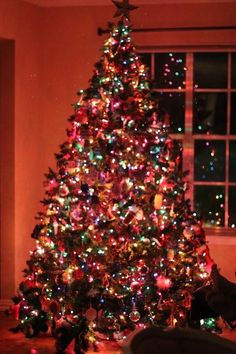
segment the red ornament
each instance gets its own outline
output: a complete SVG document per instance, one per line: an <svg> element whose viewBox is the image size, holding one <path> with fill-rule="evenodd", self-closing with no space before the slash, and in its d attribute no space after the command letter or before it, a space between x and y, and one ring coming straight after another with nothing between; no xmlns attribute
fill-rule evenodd
<svg viewBox="0 0 236 354"><path fill-rule="evenodd" d="M53 180L48 180L44 181L43 185L45 189L45 191L50 192L51 192L56 188L57 188L59 184L58 183L55 179L51 179Z"/></svg>
<svg viewBox="0 0 236 354"><path fill-rule="evenodd" d="M68 195L69 193L69 188L65 185L61 185L59 188L59 192L60 196L64 197Z"/></svg>
<svg viewBox="0 0 236 354"><path fill-rule="evenodd" d="M141 283L137 281L133 281L130 285L130 287L131 291L137 292L136 291L140 290L141 284Z"/></svg>
<svg viewBox="0 0 236 354"><path fill-rule="evenodd" d="M65 249L65 245L63 241L61 240L59 240L58 243L58 247L59 251L63 252Z"/></svg>
<svg viewBox="0 0 236 354"><path fill-rule="evenodd" d="M176 164L176 162L174 161L169 161L169 169L170 171L174 171ZM170 188L172 188L172 186L175 186L172 184L173 185L169 184L171 187Z"/></svg>
<svg viewBox="0 0 236 354"><path fill-rule="evenodd" d="M188 240L190 240L192 238L193 234L193 233L190 227L185 227L185 229L183 231L183 236Z"/></svg>
<svg viewBox="0 0 236 354"><path fill-rule="evenodd" d="M88 320L91 321L95 319L97 315L97 311L93 308L91 307L86 311L85 315Z"/></svg>
<svg viewBox="0 0 236 354"><path fill-rule="evenodd" d="M35 284L33 280L31 279L27 279L23 282L26 287L26 288L30 288L35 286Z"/></svg>
<svg viewBox="0 0 236 354"><path fill-rule="evenodd" d="M75 114L75 120L81 123L82 124L86 124L88 121L88 117L86 112L86 108L83 107L79 109Z"/></svg>
<svg viewBox="0 0 236 354"><path fill-rule="evenodd" d="M161 290L168 290L172 285L172 283L170 279L163 275L161 275L156 278L156 283L157 287Z"/></svg>
<svg viewBox="0 0 236 354"><path fill-rule="evenodd" d="M84 274L84 272L80 269L76 269L73 273L73 278L77 280L81 280L83 278Z"/></svg>
<svg viewBox="0 0 236 354"><path fill-rule="evenodd" d="M138 322L140 320L141 316L139 312L134 308L130 314L129 315L130 320L133 322Z"/></svg>

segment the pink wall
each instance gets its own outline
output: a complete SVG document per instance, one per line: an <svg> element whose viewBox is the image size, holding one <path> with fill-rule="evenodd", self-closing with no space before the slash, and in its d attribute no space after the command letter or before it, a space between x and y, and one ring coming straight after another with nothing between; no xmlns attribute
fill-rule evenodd
<svg viewBox="0 0 236 354"><path fill-rule="evenodd" d="M29 252L34 246L34 242L29 238L35 223L34 217L41 206L39 200L43 198L43 175L47 170L47 166L55 167L54 153L58 151L58 145L66 139L65 129L68 124L66 120L72 112L70 104L76 101L76 93L78 89L86 87L91 76L94 64L100 58L100 52L105 36L101 37L97 36L97 27L106 27L107 22L111 20L114 13L113 6L92 7L40 8L17 0L0 0L0 38L11 39L15 40L15 125L14 130L15 138L8 141L15 147L15 161L14 176L15 198L13 210L7 210L9 215L2 220L1 240L11 240L15 246L11 252L15 259L11 276L2 274L1 282L2 286L1 295L3 299L11 296L12 282L17 286ZM222 4L164 5L144 5L131 15L135 28L157 27L236 25L236 2ZM168 46L207 44L236 44L236 31L229 32L225 31L217 33L206 31L202 32L149 33L141 34L134 33L133 37L137 46L149 45ZM233 271L220 256L219 247L213 244L212 249L225 274L232 278ZM2 189L2 202L8 198L8 186L6 180ZM15 229L9 231L13 224ZM11 283L11 289L7 286ZM1 209L5 207L1 204Z"/></svg>
<svg viewBox="0 0 236 354"><path fill-rule="evenodd" d="M1 129L1 148L2 174L9 173L9 178L1 178L1 242L2 246L1 259L2 274L1 279L1 298L5 299L10 296L15 279L21 277L21 271L24 260L28 254L27 249L33 246L33 242L30 240L29 233L34 224L34 214L42 193L40 179L42 172L40 148L39 138L41 113L41 100L39 96L40 90L41 42L39 38L42 11L38 8L18 1L1 0L0 5L0 38L12 39L15 49L15 87L14 92L15 98L9 97L9 102L5 102L8 106L12 104L15 110L15 120L14 125L6 126L10 129ZM8 117L1 111L1 121L5 123ZM9 171L9 163L14 157L14 167ZM4 77L1 76L2 84L2 92L7 81L3 84ZM9 205L12 200L12 191L15 199L13 205ZM31 178L34 172L36 177ZM2 60L8 60L2 56ZM12 250L12 243L15 247Z"/></svg>

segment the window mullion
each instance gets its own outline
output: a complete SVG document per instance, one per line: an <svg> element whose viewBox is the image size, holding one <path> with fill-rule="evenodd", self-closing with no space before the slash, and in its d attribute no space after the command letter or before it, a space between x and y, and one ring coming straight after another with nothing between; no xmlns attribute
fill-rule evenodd
<svg viewBox="0 0 236 354"><path fill-rule="evenodd" d="M185 137L183 141L183 171L187 170L190 172L188 177L189 181L194 181L194 142L192 133L193 111L193 53L186 53L186 65L187 69L186 74L186 84L185 107ZM192 206L193 204L193 196L194 192L192 183L190 183L188 192L186 193L186 197L190 199Z"/></svg>
<svg viewBox="0 0 236 354"><path fill-rule="evenodd" d="M228 227L229 217L229 145L230 125L230 121L231 93L231 53L228 53L228 75L227 79L228 83L227 84L227 92L228 90L227 99L227 129L226 150L226 167L225 174L226 178L225 195L225 227Z"/></svg>
<svg viewBox="0 0 236 354"><path fill-rule="evenodd" d="M155 74L155 53L151 53L151 80L154 80Z"/></svg>

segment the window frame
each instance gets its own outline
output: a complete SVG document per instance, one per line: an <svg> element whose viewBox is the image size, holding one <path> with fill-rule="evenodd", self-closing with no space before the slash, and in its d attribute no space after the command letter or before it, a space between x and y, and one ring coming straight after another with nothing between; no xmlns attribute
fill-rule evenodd
<svg viewBox="0 0 236 354"><path fill-rule="evenodd" d="M187 68L184 88L154 88L154 91L159 92L172 92L185 93L185 129L184 133L180 133L170 134L173 139L177 139L182 141L183 151L183 170L188 170L189 172L188 178L189 184L189 189L186 193L186 198L190 199L191 204L193 209L194 203L194 187L200 185L205 185L224 186L225 190L225 201L224 222L225 226L212 226L214 227L205 226L206 236L236 236L236 228L228 227L228 220L229 212L228 208L229 196L229 186L236 186L236 182L229 182L229 145L231 140L236 140L236 134L230 134L230 115L231 93L236 93L236 88L231 88L231 67L232 69L231 53L236 53L236 46L208 46L192 47L187 46L169 47L160 47L156 46L151 48L149 47L141 46L137 48L139 53L151 53L151 79L154 79L155 73L155 53L185 53L186 57L185 67ZM207 92L222 92L227 94L227 129L226 134L193 134L193 105L194 93L198 92L202 93ZM194 145L196 140L207 140L221 140L226 142L226 149L225 181L221 182L210 181L208 182L198 181L194 180ZM208 52L222 52L228 54L227 71L228 79L226 88L195 88L193 75L194 53L206 53Z"/></svg>

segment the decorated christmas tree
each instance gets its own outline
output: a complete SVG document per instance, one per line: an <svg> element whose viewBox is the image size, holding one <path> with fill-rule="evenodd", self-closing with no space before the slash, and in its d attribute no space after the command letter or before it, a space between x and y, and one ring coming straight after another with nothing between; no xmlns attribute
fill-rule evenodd
<svg viewBox="0 0 236 354"><path fill-rule="evenodd" d="M20 320L19 328L29 337L50 330L57 338L57 352L61 354L75 337L75 353L84 353L91 344L96 348L101 340L121 340L136 327L186 325L191 293L204 283L207 277L205 269L207 249L203 229L191 210L189 202L184 196L187 189L186 175L181 168L181 145L169 137L167 127L158 112L158 104L152 96L148 69L143 64L131 41L130 34L129 10L136 8L125 1L113 1L117 7L118 23L110 25L110 34L104 45L102 57L95 65L95 69L88 88L79 92L73 115L69 118L70 126L67 130L67 141L61 145L60 150L56 155L57 168L46 173L44 211L37 214L38 222L31 235L36 241L36 249L32 251L25 270L25 279L20 285L18 295L14 298Z"/></svg>

